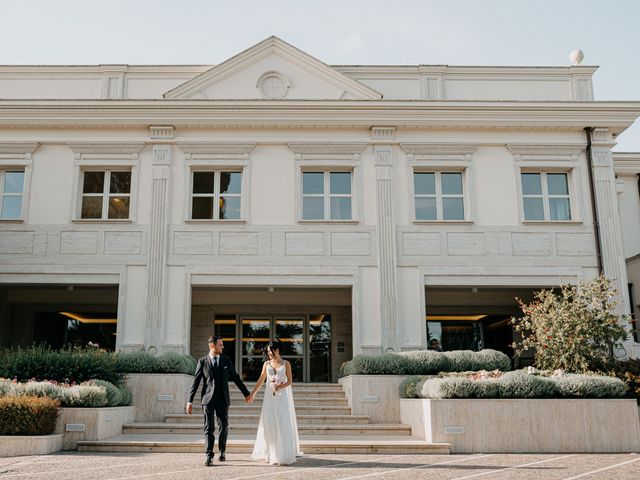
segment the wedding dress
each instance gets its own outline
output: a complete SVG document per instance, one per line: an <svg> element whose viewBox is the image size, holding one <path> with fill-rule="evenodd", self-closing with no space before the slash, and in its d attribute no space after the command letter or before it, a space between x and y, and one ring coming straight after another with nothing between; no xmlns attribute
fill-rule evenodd
<svg viewBox="0 0 640 480"><path fill-rule="evenodd" d="M267 377L266 386L254 449L251 455L252 459L265 461L271 464L287 465L296 462L296 456L303 455L300 450L296 416L291 385L276 392L273 388L273 382L280 384L287 383L285 364L275 370L271 365L267 365Z"/></svg>

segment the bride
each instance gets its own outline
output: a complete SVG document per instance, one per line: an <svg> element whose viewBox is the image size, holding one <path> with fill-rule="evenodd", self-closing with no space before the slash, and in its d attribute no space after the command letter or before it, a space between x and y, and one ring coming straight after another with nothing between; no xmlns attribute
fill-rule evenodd
<svg viewBox="0 0 640 480"><path fill-rule="evenodd" d="M248 400L251 404L264 382L267 381L255 445L251 457L255 460L262 460L272 464L288 465L296 462L296 457L302 454L299 445L296 416L291 386L292 382L292 374L290 362L282 359L280 355L282 344L278 341L273 341L266 347L268 359L264 364L261 374Z"/></svg>

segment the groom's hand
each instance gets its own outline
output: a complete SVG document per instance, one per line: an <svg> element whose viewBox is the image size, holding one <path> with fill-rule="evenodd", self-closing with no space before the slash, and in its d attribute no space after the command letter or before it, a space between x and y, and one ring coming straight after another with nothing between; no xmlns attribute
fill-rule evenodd
<svg viewBox="0 0 640 480"><path fill-rule="evenodd" d="M186 411L190 416L192 413L192 405L191 403L187 403L186 407Z"/></svg>

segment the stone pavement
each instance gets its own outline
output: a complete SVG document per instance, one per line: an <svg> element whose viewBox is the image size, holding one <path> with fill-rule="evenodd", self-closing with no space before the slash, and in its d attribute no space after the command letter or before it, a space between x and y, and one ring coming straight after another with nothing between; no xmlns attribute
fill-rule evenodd
<svg viewBox="0 0 640 480"><path fill-rule="evenodd" d="M466 455L362 455L306 455L293 466L273 466L251 461L247 454L229 454L226 463L215 462L215 466L208 468L203 465L204 455L189 453L110 453L65 452L46 456L0 458L0 480L35 479L60 480L136 479L181 480L213 479L232 480L337 480L370 479L403 480L413 479L456 480L478 478L511 480L582 479L640 479L640 454L488 454Z"/></svg>

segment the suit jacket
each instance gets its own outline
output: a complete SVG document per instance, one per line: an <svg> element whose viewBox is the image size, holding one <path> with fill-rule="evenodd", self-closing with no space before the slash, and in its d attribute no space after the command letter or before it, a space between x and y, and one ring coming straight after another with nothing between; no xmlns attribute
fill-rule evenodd
<svg viewBox="0 0 640 480"><path fill-rule="evenodd" d="M202 382L201 399L202 405L207 405L213 400L221 402L224 406L228 407L230 403L228 384L229 380L233 380L236 385L246 398L250 393L233 367L229 357L222 355L219 356L217 372L214 370L212 358L208 354L198 360L193 382L189 394L189 403L192 403L200 383ZM221 382L216 393L216 397L214 400L214 394L216 383L216 379Z"/></svg>

